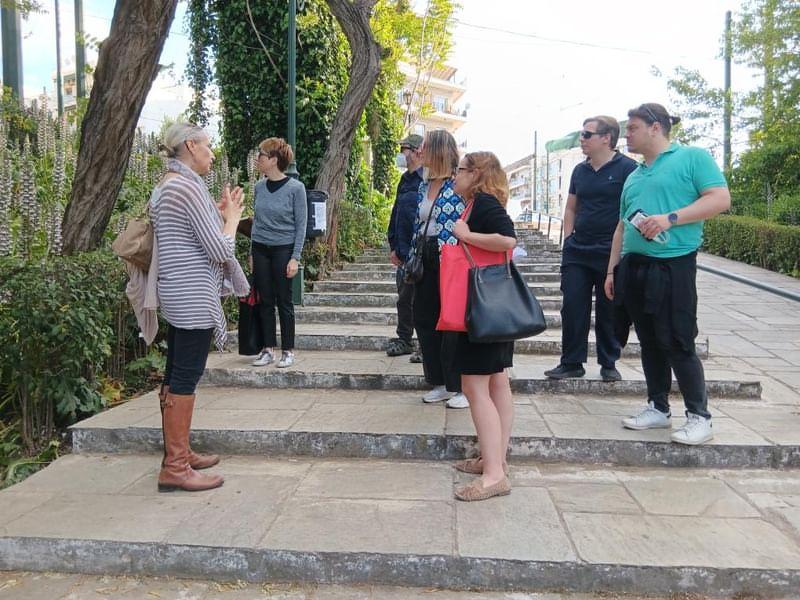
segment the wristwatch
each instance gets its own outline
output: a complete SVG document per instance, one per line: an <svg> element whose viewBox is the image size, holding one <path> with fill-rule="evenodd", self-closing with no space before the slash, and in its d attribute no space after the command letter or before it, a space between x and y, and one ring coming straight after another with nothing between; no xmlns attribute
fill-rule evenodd
<svg viewBox="0 0 800 600"><path fill-rule="evenodd" d="M678 217L677 213L673 212L668 214L668 220L671 226L677 225Z"/></svg>

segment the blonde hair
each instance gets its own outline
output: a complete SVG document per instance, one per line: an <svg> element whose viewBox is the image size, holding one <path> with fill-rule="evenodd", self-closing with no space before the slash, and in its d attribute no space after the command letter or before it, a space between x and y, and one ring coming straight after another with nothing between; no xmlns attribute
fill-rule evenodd
<svg viewBox="0 0 800 600"><path fill-rule="evenodd" d="M164 135L160 149L168 158L175 158L180 153L181 147L186 141L193 140L198 140L207 135L203 128L191 123L185 122L177 122L168 127Z"/></svg>
<svg viewBox="0 0 800 600"><path fill-rule="evenodd" d="M482 192L494 196L505 209L509 194L509 190L507 176L498 159L492 152L484 151L479 151L466 154L464 159L468 168L477 174L465 196L472 199L477 193Z"/></svg>
<svg viewBox="0 0 800 600"><path fill-rule="evenodd" d="M423 148L423 152L425 159L425 165L428 169L428 179L448 178L453 176L458 166L459 158L458 148L455 140L451 134L445 130L433 130L426 133Z"/></svg>
<svg viewBox="0 0 800 600"><path fill-rule="evenodd" d="M282 173L286 170L294 157L292 147L282 138L273 137L263 140L259 145L260 152L270 157L277 157L277 167Z"/></svg>

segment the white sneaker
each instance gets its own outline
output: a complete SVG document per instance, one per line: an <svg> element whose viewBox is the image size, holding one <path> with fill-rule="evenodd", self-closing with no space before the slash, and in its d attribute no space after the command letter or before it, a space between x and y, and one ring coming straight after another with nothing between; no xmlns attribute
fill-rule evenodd
<svg viewBox="0 0 800 600"><path fill-rule="evenodd" d="M440 385L435 387L429 392L423 396L423 402L428 403L432 403L441 401L446 400L450 398L454 395L452 392L447 391L444 385Z"/></svg>
<svg viewBox="0 0 800 600"><path fill-rule="evenodd" d="M252 366L265 366L271 364L274 360L274 356L270 350L264 350L259 354L257 358L252 361Z"/></svg>
<svg viewBox="0 0 800 600"><path fill-rule="evenodd" d="M283 351L282 356L280 360L276 366L279 368L285 368L293 365L294 361L294 353L290 351Z"/></svg>
<svg viewBox="0 0 800 600"><path fill-rule="evenodd" d="M622 422L625 428L636 430L642 430L658 428L671 428L671 413L665 414L654 407L654 403L650 402L646 408L637 415L624 418Z"/></svg>
<svg viewBox="0 0 800 600"><path fill-rule="evenodd" d="M458 393L450 398L446 401L446 405L448 408L461 409L468 408L469 404L466 396L462 393Z"/></svg>
<svg viewBox="0 0 800 600"><path fill-rule="evenodd" d="M711 419L692 413L687 413L687 418L686 423L671 434L672 441L677 443L689 445L698 445L713 439L713 435Z"/></svg>

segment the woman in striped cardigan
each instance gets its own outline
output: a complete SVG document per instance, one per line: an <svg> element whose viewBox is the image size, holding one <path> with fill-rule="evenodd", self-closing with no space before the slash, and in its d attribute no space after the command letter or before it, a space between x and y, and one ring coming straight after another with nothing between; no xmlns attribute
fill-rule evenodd
<svg viewBox="0 0 800 600"><path fill-rule="evenodd" d="M224 481L219 474L206 475L196 472L220 462L218 456L196 454L190 449L189 438L196 387L203 373L212 339L219 349L224 344L227 327L219 296L233 292L241 296L248 292L247 281L234 255L234 238L243 207L241 188L225 189L219 204L213 201L201 176L207 174L214 159L207 134L200 128L189 123L175 123L165 133L163 149L168 158L167 173L152 193L150 211L155 233L155 251L157 255L158 299L164 319L169 323L167 361L161 393L162 427L164 442L164 457L158 480L158 491L186 490L195 491L219 487Z"/></svg>

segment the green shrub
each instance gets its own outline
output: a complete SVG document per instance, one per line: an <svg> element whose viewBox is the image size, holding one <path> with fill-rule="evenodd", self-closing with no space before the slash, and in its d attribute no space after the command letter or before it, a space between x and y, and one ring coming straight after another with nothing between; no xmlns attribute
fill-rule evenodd
<svg viewBox="0 0 800 600"><path fill-rule="evenodd" d="M723 215L706 221L704 231L704 250L714 254L796 277L800 277L800 227L781 225L750 217Z"/></svg>
<svg viewBox="0 0 800 600"><path fill-rule="evenodd" d="M57 427L70 424L80 417L98 412L122 385L110 385L109 377L124 375L124 365L138 355L129 348L140 344L133 317L124 294L125 277L121 263L108 252L94 252L71 257L51 257L45 260L29 261L17 258L0 259L0 397L11 400L0 415L4 422L19 417L22 441L29 450L34 450L49 439Z"/></svg>

